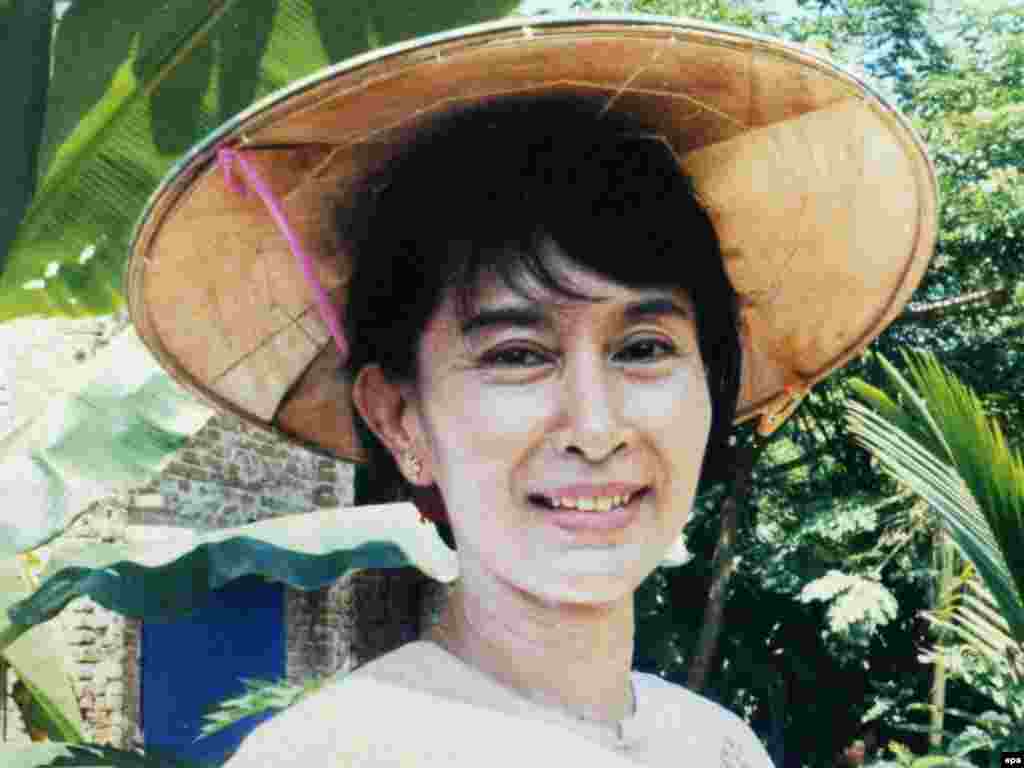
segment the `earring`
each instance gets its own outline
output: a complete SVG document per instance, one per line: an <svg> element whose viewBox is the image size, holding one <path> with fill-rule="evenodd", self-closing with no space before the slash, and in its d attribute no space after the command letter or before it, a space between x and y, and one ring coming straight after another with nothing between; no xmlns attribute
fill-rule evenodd
<svg viewBox="0 0 1024 768"><path fill-rule="evenodd" d="M408 472L412 475L414 480L418 480L422 469L422 464L420 459L412 452L406 452L403 456L403 461Z"/></svg>

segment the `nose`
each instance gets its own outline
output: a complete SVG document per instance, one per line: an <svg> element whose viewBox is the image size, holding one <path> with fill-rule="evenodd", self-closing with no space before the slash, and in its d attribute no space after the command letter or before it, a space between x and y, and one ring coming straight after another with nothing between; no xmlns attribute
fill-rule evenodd
<svg viewBox="0 0 1024 768"><path fill-rule="evenodd" d="M598 463L627 448L633 437L624 415L624 390L611 367L596 353L583 352L566 359L562 380L562 398L559 425L553 435L556 448L561 453L577 454L589 462Z"/></svg>

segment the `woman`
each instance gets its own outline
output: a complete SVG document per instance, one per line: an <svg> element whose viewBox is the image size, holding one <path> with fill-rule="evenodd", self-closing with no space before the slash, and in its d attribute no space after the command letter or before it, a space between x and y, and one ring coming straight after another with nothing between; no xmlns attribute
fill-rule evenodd
<svg viewBox="0 0 1024 768"><path fill-rule="evenodd" d="M659 563L687 520L701 473L714 465L734 419L761 415L763 432L776 427L810 385L857 353L898 313L925 268L934 240L935 190L928 160L906 125L862 86L818 59L763 39L665 19L570 19L486 25L398 48L340 68L248 114L197 149L165 184L137 234L130 274L133 315L144 338L177 376L224 406L343 457L369 460L379 479L411 494L425 514L451 525L461 575L438 626L257 729L230 765L374 765L583 760L600 765L771 764L763 748L743 721L710 701L648 675L633 672L633 592ZM231 192L241 176L260 201ZM209 164L217 152L226 177Z"/></svg>

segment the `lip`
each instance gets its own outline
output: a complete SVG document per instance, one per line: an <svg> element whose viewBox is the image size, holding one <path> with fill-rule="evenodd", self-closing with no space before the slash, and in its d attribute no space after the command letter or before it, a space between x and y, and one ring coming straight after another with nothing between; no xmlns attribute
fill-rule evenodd
<svg viewBox="0 0 1024 768"><path fill-rule="evenodd" d="M636 515L637 501L633 501L626 505L614 508L607 512L598 513L575 510L553 510L547 513L548 519L555 525L564 530L572 532L605 532L616 531L628 527L633 521Z"/></svg>

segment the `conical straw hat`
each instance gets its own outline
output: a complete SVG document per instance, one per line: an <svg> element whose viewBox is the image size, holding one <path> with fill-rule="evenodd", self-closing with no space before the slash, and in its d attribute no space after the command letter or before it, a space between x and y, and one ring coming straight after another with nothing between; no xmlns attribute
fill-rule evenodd
<svg viewBox="0 0 1024 768"><path fill-rule="evenodd" d="M743 299L743 367L737 422L760 415L762 433L774 429L812 385L861 352L901 311L927 267L936 239L937 194L933 168L922 144L905 119L861 81L811 51L758 35L694 21L643 16L509 19L460 29L371 52L331 67L268 98L231 121L193 149L169 174L152 198L135 232L126 277L131 317L145 343L177 380L218 407L340 458L364 460L353 426L350 381L339 374L340 358L289 245L258 196L233 190L216 164L217 151L226 146L240 149L283 204L285 215L315 262L317 276L342 311L352 266L337 254L328 231L327 202L395 151L422 120L443 110L509 94L569 91L605 99L605 108L634 113L661 133L682 160L714 222L730 278Z"/></svg>

